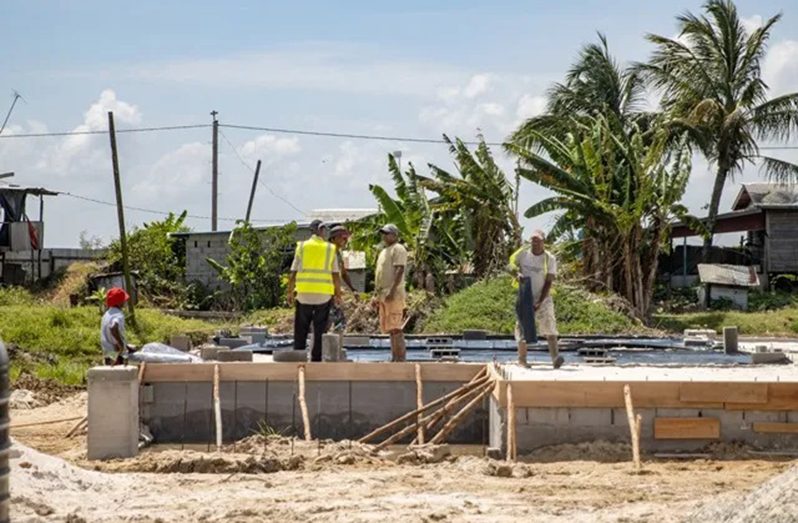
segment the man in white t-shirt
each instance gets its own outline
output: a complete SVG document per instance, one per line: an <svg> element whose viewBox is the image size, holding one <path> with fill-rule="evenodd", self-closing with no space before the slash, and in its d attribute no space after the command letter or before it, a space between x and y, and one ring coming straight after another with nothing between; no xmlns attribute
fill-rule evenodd
<svg viewBox="0 0 798 523"><path fill-rule="evenodd" d="M511 270L518 279L525 277L531 280L532 293L534 300L534 309L538 332L547 339L548 346L554 367L559 368L564 360L558 353L557 330L554 306L550 291L557 272L557 261L554 255L545 250L545 232L536 229L531 236L531 245L524 245L511 256L510 261ZM519 363L526 366L527 345L517 324L516 331L519 353Z"/></svg>
<svg viewBox="0 0 798 523"><path fill-rule="evenodd" d="M104 364L112 366L126 364L128 353L132 347L126 345L125 332L125 317L122 308L130 297L123 288L111 288L106 295L105 302L107 309L101 320L100 342L103 354Z"/></svg>

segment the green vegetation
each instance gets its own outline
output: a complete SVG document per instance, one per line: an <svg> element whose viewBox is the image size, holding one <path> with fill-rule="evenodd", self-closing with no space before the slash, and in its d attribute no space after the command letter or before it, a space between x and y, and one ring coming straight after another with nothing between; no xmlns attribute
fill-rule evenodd
<svg viewBox="0 0 798 523"><path fill-rule="evenodd" d="M185 244L169 234L189 230L184 224L186 216L185 211L178 216L171 213L163 220L146 223L140 228L136 228L130 233L126 234L129 260L129 264L132 270L139 271L138 283L140 296L159 306L185 307L190 289L185 283ZM110 265L118 270L122 268L121 244L117 239L109 246L106 258Z"/></svg>
<svg viewBox="0 0 798 523"><path fill-rule="evenodd" d="M52 379L68 385L83 384L85 377L85 371L89 366L100 362L99 330L100 316L96 307L63 308L44 304L34 305L0 305L0 337L7 345L19 347L24 353L12 358L12 376L16 376L25 371L43 379ZM139 333L128 330L128 342L138 345L152 341L167 342L171 335L187 333L197 342L204 341L218 326L198 320L188 320L166 315L151 309L138 309L137 314Z"/></svg>
<svg viewBox="0 0 798 523"><path fill-rule="evenodd" d="M285 283L281 275L286 270L294 247L296 224L292 223L282 227L275 227L260 231L253 228L249 222L239 221L231 233L229 242L230 250L224 266L211 258L206 261L218 272L222 280L230 284L231 290L221 294L218 298L227 303L232 310L245 311L275 307L281 303L285 294Z"/></svg>
<svg viewBox="0 0 798 523"><path fill-rule="evenodd" d="M795 306L774 311L759 312L725 311L711 311L677 314L664 314L654 315L654 327L680 334L685 328L711 328L721 333L723 326L737 326L741 334L763 336L795 336L798 332L798 307Z"/></svg>
<svg viewBox="0 0 798 523"><path fill-rule="evenodd" d="M434 312L424 326L424 331L431 333L435 332L458 333L465 329L480 329L503 334L511 334L514 330L515 321L514 304L516 291L512 288L510 277L498 277L480 282L447 298L444 303L443 307ZM553 293L559 332L563 334L624 333L642 333L648 331L641 323L629 318L626 314L613 310L603 298L569 285L555 285Z"/></svg>

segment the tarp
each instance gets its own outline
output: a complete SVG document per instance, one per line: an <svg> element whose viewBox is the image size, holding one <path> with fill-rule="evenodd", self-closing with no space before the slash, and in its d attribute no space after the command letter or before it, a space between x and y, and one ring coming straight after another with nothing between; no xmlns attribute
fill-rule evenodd
<svg viewBox="0 0 798 523"><path fill-rule="evenodd" d="M185 363L198 362L202 361L200 357L184 352L176 348L160 343L148 343L136 352L129 354L128 361L154 363Z"/></svg>

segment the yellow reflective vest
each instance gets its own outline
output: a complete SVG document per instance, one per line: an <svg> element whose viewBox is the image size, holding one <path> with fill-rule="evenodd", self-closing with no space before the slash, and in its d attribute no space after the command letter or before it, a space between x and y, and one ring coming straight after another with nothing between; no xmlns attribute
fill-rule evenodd
<svg viewBox="0 0 798 523"><path fill-rule="evenodd" d="M302 242L298 242L295 255L299 260L296 278L296 293L304 293L335 295L332 272L335 256L335 245L313 235L312 239Z"/></svg>
<svg viewBox="0 0 798 523"><path fill-rule="evenodd" d="M512 254L509 261L511 266L515 267L517 269L521 269L517 259L520 253L525 250L531 250L531 246L524 244ZM544 250L544 254L543 267L544 275L548 275L548 252ZM519 284L517 279L513 277L513 288L518 288Z"/></svg>

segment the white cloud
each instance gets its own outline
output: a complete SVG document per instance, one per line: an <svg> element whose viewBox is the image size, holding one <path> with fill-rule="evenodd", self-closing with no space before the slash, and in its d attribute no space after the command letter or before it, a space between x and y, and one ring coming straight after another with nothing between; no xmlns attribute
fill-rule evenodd
<svg viewBox="0 0 798 523"><path fill-rule="evenodd" d="M546 108L546 96L525 94L518 100L516 112L516 116L519 121L522 121L527 119L544 113Z"/></svg>
<svg viewBox="0 0 798 523"><path fill-rule="evenodd" d="M771 96L784 94L798 91L798 41L794 40L783 40L771 46L764 60L762 68L762 74L764 81L772 88L770 92Z"/></svg>
<svg viewBox="0 0 798 523"><path fill-rule="evenodd" d="M277 158L298 154L301 150L298 137L279 137L268 134L263 134L252 140L245 142L238 150L244 158L250 160L253 165L258 159L262 160L265 164L273 163Z"/></svg>
<svg viewBox="0 0 798 523"><path fill-rule="evenodd" d="M462 91L466 98L474 98L483 94L489 91L491 83L491 76L487 74L479 74L472 76L468 83Z"/></svg>
<svg viewBox="0 0 798 523"><path fill-rule="evenodd" d="M762 15L754 15L749 17L741 17L740 21L747 33L751 34L762 26L764 22Z"/></svg>

